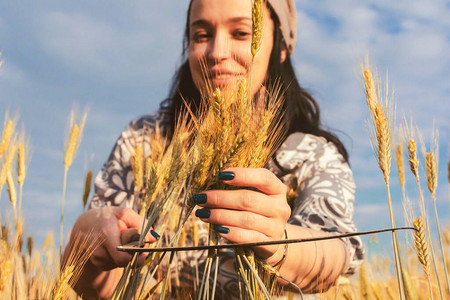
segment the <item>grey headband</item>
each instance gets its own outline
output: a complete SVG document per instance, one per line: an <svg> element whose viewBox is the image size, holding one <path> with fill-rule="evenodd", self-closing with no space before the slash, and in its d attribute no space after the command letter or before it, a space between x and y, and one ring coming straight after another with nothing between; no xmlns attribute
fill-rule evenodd
<svg viewBox="0 0 450 300"><path fill-rule="evenodd" d="M296 41L297 29L297 15L295 5L293 0L268 0L268 2L273 9L278 18L280 22L280 26L283 37L287 47L290 55L294 50Z"/></svg>

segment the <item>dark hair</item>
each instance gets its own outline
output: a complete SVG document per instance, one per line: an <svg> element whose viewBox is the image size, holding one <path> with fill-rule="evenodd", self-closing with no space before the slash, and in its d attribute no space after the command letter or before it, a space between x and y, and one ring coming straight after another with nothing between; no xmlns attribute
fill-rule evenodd
<svg viewBox="0 0 450 300"><path fill-rule="evenodd" d="M284 62L280 62L281 51L284 45L279 19L268 3L271 13L271 17L274 23L274 40L268 68L268 75L266 81L266 86L275 86L278 84L283 92L284 98L282 110L283 114L281 117L286 129L286 137L290 134L296 132L310 133L314 135L323 137L327 140L335 144L338 150L343 156L346 161L348 161L348 154L342 142L333 134L321 128L320 115L320 110L318 105L314 98L304 89L299 85L288 53ZM186 57L189 40L189 18L192 0L188 8L182 56L184 62L175 74L168 98L160 104L160 111L165 118L167 126L166 133L169 138L171 138L175 127L177 116L185 109L184 98L195 115L200 106L201 99L201 95L194 83L190 69L189 63Z"/></svg>

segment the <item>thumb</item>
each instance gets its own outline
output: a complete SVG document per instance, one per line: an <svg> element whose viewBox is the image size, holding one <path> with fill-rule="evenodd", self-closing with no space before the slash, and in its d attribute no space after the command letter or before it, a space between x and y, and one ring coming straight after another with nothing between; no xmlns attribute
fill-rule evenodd
<svg viewBox="0 0 450 300"><path fill-rule="evenodd" d="M138 214L133 210L129 208L123 208L117 207L114 209L114 213L118 221L119 230L121 233L121 235L125 234L127 240L131 238L136 233L141 234L142 226L144 222L144 218ZM159 239L159 235L151 229L146 235L146 240L153 242ZM127 230L134 228L133 230Z"/></svg>

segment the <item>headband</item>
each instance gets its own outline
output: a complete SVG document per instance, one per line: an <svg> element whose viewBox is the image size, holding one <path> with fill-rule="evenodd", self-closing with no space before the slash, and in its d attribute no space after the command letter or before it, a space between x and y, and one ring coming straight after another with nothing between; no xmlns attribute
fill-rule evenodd
<svg viewBox="0 0 450 300"><path fill-rule="evenodd" d="M289 53L290 55L293 52L296 40L297 28L297 15L295 5L293 0L268 0L268 2L274 11L278 18L280 22L280 28Z"/></svg>

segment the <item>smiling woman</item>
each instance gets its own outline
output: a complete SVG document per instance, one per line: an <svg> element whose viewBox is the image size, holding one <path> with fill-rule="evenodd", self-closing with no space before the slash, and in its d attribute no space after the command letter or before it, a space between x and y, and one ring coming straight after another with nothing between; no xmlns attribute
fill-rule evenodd
<svg viewBox="0 0 450 300"><path fill-rule="evenodd" d="M296 34L296 10L292 0L270 0L262 6L263 22L261 49L254 58L251 51L252 37L252 0L191 0L186 21L184 61L176 75L171 93L156 115L145 116L133 121L119 138L109 158L96 178L96 192L90 205L91 209L80 216L74 226L73 234L93 231L106 237L104 243L93 253L76 288L77 292L87 297L109 298L121 274L121 268L131 260L131 255L117 251L116 247L121 245L120 233L129 228L141 228L143 219L138 213L143 204L133 176L133 166L138 145L148 157L154 152L148 133L162 132L169 140L176 137L175 129L180 113L186 112L186 103L194 117L200 113L202 95L216 88L224 89L233 88L237 81L253 76L250 95L257 104L268 88L278 83L284 96L277 119L282 121L285 131L284 142L264 168L228 168L218 173L218 179L231 186L232 190L205 190L190 199L200 207L194 214L198 218L199 244L207 243L207 224L213 224L221 237L231 242L244 243L279 240L285 238L308 238L356 231L352 219L355 187L347 160L347 152L338 138L321 128L319 108L316 102L298 83L290 59L294 47ZM258 246L252 248L257 256L271 266L278 268L281 275L308 293L324 291L334 284L339 276L352 273L362 260L363 252L359 238L349 238L302 244ZM175 297L178 289L193 288L202 271L208 256L206 252L188 253L176 255L177 265L172 284ZM230 251L222 251L220 257L216 297L228 299L239 296L239 281L234 265L234 254ZM151 241L158 239L159 235L154 231L147 238ZM145 257L139 256L138 264L143 264ZM187 243L194 243L194 238L189 235ZM286 286L287 282L279 279L280 286ZM291 201L287 202L287 190Z"/></svg>

